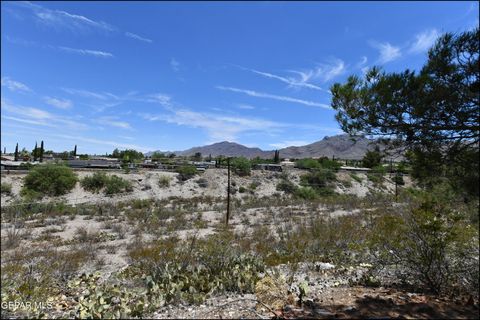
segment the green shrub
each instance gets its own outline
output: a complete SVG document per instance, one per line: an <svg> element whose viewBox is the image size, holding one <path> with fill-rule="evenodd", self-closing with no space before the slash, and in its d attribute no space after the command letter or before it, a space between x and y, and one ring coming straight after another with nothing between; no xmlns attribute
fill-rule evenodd
<svg viewBox="0 0 480 320"><path fill-rule="evenodd" d="M309 186L315 189L319 189L327 187L328 183L332 181L335 181L336 179L335 173L331 170L327 169L317 169L302 176L301 177L301 184L305 186Z"/></svg>
<svg viewBox="0 0 480 320"><path fill-rule="evenodd" d="M250 175L251 167L251 162L247 159L243 157L237 157L239 158L234 158L231 163L234 172L240 176L246 176Z"/></svg>
<svg viewBox="0 0 480 320"><path fill-rule="evenodd" d="M105 172L95 172L93 175L84 177L81 181L81 186L86 190L95 193L97 193L105 187L109 179L109 178Z"/></svg>
<svg viewBox="0 0 480 320"><path fill-rule="evenodd" d="M12 191L12 185L8 183L3 183L2 181L1 186L0 193L2 194L11 195Z"/></svg>
<svg viewBox="0 0 480 320"><path fill-rule="evenodd" d="M297 190L297 186L291 181L289 180L283 179L277 184L276 189L278 191L284 191L285 193L292 194Z"/></svg>
<svg viewBox="0 0 480 320"><path fill-rule="evenodd" d="M62 165L49 164L45 165L40 165L33 168L24 179L24 186L21 193L25 196L37 196L41 197L46 195L53 196L57 196L65 194L74 188L77 181L77 175L69 168Z"/></svg>
<svg viewBox="0 0 480 320"><path fill-rule="evenodd" d="M403 180L403 175L399 174L397 174L392 178L393 182L401 186L405 185L404 178Z"/></svg>
<svg viewBox="0 0 480 320"><path fill-rule="evenodd" d="M186 181L193 177L197 172L197 170L195 166L189 165L185 165L177 168L176 171L179 173L178 178L181 181Z"/></svg>
<svg viewBox="0 0 480 320"><path fill-rule="evenodd" d="M368 232L370 245L378 260L376 264L380 266L389 265L399 266L399 277L416 285L428 288L435 293L444 293L455 287L468 287L467 291L475 290L478 295L478 252L479 248L478 235L478 229L470 224L468 218L463 215L458 206L444 190L436 194L419 193L411 198L407 199L411 206L399 212L381 215L376 218L371 232Z"/></svg>
<svg viewBox="0 0 480 320"><path fill-rule="evenodd" d="M122 178L115 175L112 175L107 181L105 186L105 190L104 191L106 195L112 195L114 194L134 191L130 182Z"/></svg>
<svg viewBox="0 0 480 320"><path fill-rule="evenodd" d="M162 176L159 177L158 183L161 188L165 188L169 187L171 179L171 177L162 175Z"/></svg>
<svg viewBox="0 0 480 320"><path fill-rule="evenodd" d="M305 158L307 159L303 159L297 160L295 164L297 168L304 169L310 169L319 168L321 167L320 163L316 160L309 158Z"/></svg>
<svg viewBox="0 0 480 320"><path fill-rule="evenodd" d="M301 187L297 189L296 188L295 194L297 197L308 200L312 200L316 198L317 198L317 193L313 188L309 187Z"/></svg>
<svg viewBox="0 0 480 320"><path fill-rule="evenodd" d="M318 159L318 163L319 162L321 167L325 169L328 169L336 171L343 165L335 160L331 160L327 157L322 157Z"/></svg>
<svg viewBox="0 0 480 320"><path fill-rule="evenodd" d="M239 193L245 193L247 190L245 187L241 186L239 188Z"/></svg>

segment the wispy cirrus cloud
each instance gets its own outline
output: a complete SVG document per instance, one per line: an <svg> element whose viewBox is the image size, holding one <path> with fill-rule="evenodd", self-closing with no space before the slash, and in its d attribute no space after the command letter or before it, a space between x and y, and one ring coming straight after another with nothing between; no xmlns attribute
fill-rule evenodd
<svg viewBox="0 0 480 320"><path fill-rule="evenodd" d="M118 117L109 116L105 116L94 120L95 122L100 124L119 128L128 130L132 130L133 129L129 123L128 122L119 120Z"/></svg>
<svg viewBox="0 0 480 320"><path fill-rule="evenodd" d="M7 88L11 91L16 92L32 92L32 90L26 85L18 81L16 81L8 77L2 77L1 80L1 85L6 87Z"/></svg>
<svg viewBox="0 0 480 320"><path fill-rule="evenodd" d="M378 63L384 64L395 60L401 57L401 51L400 47L394 46L387 42L381 42L371 41L370 44L371 46L379 51L379 54Z"/></svg>
<svg viewBox="0 0 480 320"><path fill-rule="evenodd" d="M107 34L121 31L117 27L103 21L87 17L83 15L76 14L60 10L52 10L38 4L27 1L22 2L18 1L19 2L12 2L13 5L23 9L28 10L36 21L42 24L53 28L70 30L71 32L80 33L84 33L88 31L99 31ZM123 33L125 37L148 43L153 43L153 40L128 31ZM18 12L15 13L19 16Z"/></svg>
<svg viewBox="0 0 480 320"><path fill-rule="evenodd" d="M14 104L2 99L1 108L2 106L2 118L25 123L33 124L50 127L76 129L88 129L87 125L73 118L54 114L38 108L22 106ZM10 114L13 114L17 116L8 115ZM6 115L3 114L5 111Z"/></svg>
<svg viewBox="0 0 480 320"><path fill-rule="evenodd" d="M300 99L295 98L286 96L282 96L259 92L252 90L248 90L231 87L217 86L216 88L221 90L234 92L246 94L246 95L256 97L272 99L280 101L289 102L300 104L308 106L319 107L327 109L332 109L329 105L317 102Z"/></svg>
<svg viewBox="0 0 480 320"><path fill-rule="evenodd" d="M65 11L57 10L52 10L38 4L26 1L24 2L14 2L13 4L19 7L29 10L37 21L45 25L57 28L62 28L74 31L79 31L83 32L91 30L99 30L105 32L113 32L117 28L105 22L92 19L82 15L74 14Z"/></svg>
<svg viewBox="0 0 480 320"><path fill-rule="evenodd" d="M170 65L172 69L174 72L178 72L180 69L180 64L175 58L171 58L170 63Z"/></svg>
<svg viewBox="0 0 480 320"><path fill-rule="evenodd" d="M271 121L255 118L247 118L243 117L227 116L219 114L199 112L183 108L179 109L169 109L170 113L156 114L140 114L145 119L151 121L162 121L168 123L202 129L206 131L211 141L236 141L240 134L248 132L272 132L280 130L285 125Z"/></svg>
<svg viewBox="0 0 480 320"><path fill-rule="evenodd" d="M57 108L64 109L70 109L73 105L72 101L67 99L61 99L48 96L44 97L45 104L46 103Z"/></svg>
<svg viewBox="0 0 480 320"><path fill-rule="evenodd" d="M296 78L292 77L285 77L266 72L259 71L254 69L250 69L244 68L245 69L262 76L269 78L278 80L284 83L288 84L289 88L290 87L302 88L300 87L318 90L323 90L322 88L316 85L312 84L308 82L309 78L305 77Z"/></svg>
<svg viewBox="0 0 480 320"><path fill-rule="evenodd" d="M440 35L440 33L435 29L429 29L431 30L426 30L416 35L415 36L415 40L411 45L409 49L409 53L421 53L425 52L434 44L436 40Z"/></svg>
<svg viewBox="0 0 480 320"><path fill-rule="evenodd" d="M133 33L129 32L125 32L125 36L129 37L130 38L144 42L151 43L153 43L153 40L149 39Z"/></svg>
<svg viewBox="0 0 480 320"><path fill-rule="evenodd" d="M61 46L57 48L61 49L60 50L72 53L75 53L83 55L88 55L97 57L108 58L114 57L114 55L108 52L95 50L83 49L79 49Z"/></svg>

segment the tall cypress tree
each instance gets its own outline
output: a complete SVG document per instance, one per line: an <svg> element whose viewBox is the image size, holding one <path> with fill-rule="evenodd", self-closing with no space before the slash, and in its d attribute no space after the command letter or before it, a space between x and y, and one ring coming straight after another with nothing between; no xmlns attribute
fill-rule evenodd
<svg viewBox="0 0 480 320"><path fill-rule="evenodd" d="M43 162L44 146L44 143L42 139L41 143L40 152L40 162Z"/></svg>
<svg viewBox="0 0 480 320"><path fill-rule="evenodd" d="M76 157L77 153L77 145L75 145L73 153L73 156Z"/></svg>
<svg viewBox="0 0 480 320"><path fill-rule="evenodd" d="M14 161L18 161L18 142L16 145L14 156Z"/></svg>
<svg viewBox="0 0 480 320"><path fill-rule="evenodd" d="M33 160L34 162L37 161L37 143L36 141L35 147L32 153L33 153Z"/></svg>

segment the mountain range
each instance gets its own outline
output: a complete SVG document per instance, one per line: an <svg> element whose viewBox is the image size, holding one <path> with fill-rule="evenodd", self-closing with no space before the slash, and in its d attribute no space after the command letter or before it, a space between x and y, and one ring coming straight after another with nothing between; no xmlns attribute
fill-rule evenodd
<svg viewBox="0 0 480 320"><path fill-rule="evenodd" d="M372 150L378 142L361 136L352 137L347 134L343 134L329 137L327 136L321 140L304 146L291 146L279 150L281 158L300 158L319 157L324 156L345 159L361 159L368 150ZM243 145L233 142L224 141L204 146L195 147L182 151L174 151L175 155L190 156L199 152L204 156L212 155L212 157L221 156L242 156L248 158L253 158L257 157L264 158L273 158L274 154L274 150L266 151L256 148L247 147ZM145 154L149 156L155 152L170 153L166 151L154 151Z"/></svg>

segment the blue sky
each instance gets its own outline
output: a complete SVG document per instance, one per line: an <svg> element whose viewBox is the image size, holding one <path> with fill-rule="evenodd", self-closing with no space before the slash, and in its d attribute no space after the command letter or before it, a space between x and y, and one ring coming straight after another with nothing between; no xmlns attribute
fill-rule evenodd
<svg viewBox="0 0 480 320"><path fill-rule="evenodd" d="M71 150L76 143L79 153L109 153L115 148L134 148L141 151L159 150L177 150L227 140L268 150L291 145L304 145L341 132L330 107L330 86L336 82L343 82L351 73L361 75L369 66L378 65L389 71L420 68L426 59L426 50L442 32L462 32L478 25L478 2L306 2L11 2L1 1L1 85L1 146L12 152L16 143L31 150L36 141L44 140L46 149Z"/></svg>

